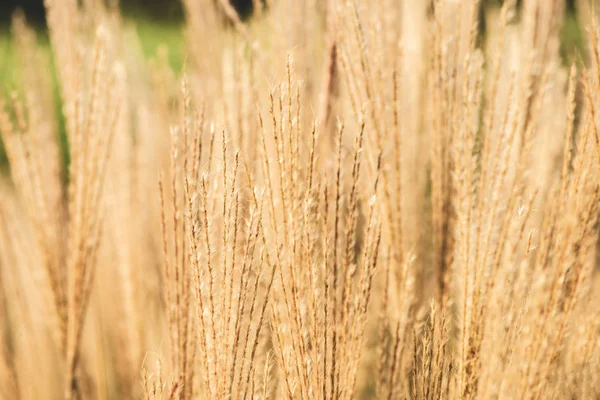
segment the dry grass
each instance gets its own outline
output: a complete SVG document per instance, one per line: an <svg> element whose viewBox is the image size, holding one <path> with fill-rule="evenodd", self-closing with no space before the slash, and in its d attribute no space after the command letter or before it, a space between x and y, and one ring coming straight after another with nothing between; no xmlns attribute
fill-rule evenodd
<svg viewBox="0 0 600 400"><path fill-rule="evenodd" d="M486 35L479 33L479 1L350 1L255 2L255 19L243 22L227 0L186 0L188 57L181 77L169 68L165 50L151 63L144 62L137 39L121 19L116 2L46 0L47 15L71 163L63 166L49 68L23 15L14 15L13 38L24 73L17 89L0 95L0 131L9 159L11 176L3 179L0 190L0 397L8 399L355 399L600 399L600 333L598 257L600 182L600 134L599 130L600 56L597 19L586 12L588 63L561 65L559 35L565 11L562 0L505 1L501 9L486 9Z"/></svg>

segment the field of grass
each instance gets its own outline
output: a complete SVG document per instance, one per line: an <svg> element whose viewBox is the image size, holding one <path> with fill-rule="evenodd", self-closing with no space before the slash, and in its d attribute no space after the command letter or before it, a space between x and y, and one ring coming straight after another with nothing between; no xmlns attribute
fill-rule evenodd
<svg viewBox="0 0 600 400"><path fill-rule="evenodd" d="M33 27L19 14L0 35L0 136L3 146L0 173L0 399L143 400L363 400L600 399L600 38L599 19L585 3L556 0L506 0L499 7L480 8L480 0L415 0L254 1L255 16L243 20L228 0L182 0L186 20L160 23L142 14L123 13L110 1L46 0L48 31Z"/></svg>

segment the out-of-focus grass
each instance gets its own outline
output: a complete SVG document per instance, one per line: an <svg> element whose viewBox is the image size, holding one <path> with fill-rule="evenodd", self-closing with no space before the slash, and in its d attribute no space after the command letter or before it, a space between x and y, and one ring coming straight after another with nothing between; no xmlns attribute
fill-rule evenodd
<svg viewBox="0 0 600 400"><path fill-rule="evenodd" d="M176 72L180 71L183 65L185 48L185 44L183 38L183 23L173 22L165 22L157 23L147 19L138 19L128 21L134 24L139 38L143 53L148 58L155 58L159 46L165 46L168 50L168 57L171 68Z"/></svg>
<svg viewBox="0 0 600 400"><path fill-rule="evenodd" d="M183 66L185 50L185 44L183 38L183 25L184 21L178 18L166 21L156 21L142 13L135 13L129 12L125 18L127 25L133 25L137 32L143 54L148 59L155 58L159 47L163 46L168 49L168 60L174 71L179 72ZM0 91L5 95L18 86L19 68L11 39L9 26L0 26ZM573 11L568 11L561 33L561 54L566 65L574 61L578 55L584 56L586 52L584 46L584 31ZM47 33L41 30L38 33L38 42L42 51L50 52L50 46ZM0 168L6 168L6 156L1 141L0 144ZM60 110L60 97L57 91L55 98L57 98L57 111ZM64 136L62 141L66 152L66 140ZM48 68L54 68L53 63ZM61 128L65 126L61 123Z"/></svg>
<svg viewBox="0 0 600 400"><path fill-rule="evenodd" d="M168 58L170 66L176 72L180 71L183 64L185 45L183 38L183 21L156 22L146 17L137 16L133 18L126 18L126 25L134 26L138 36L142 52L147 59L156 57L158 48L162 46L168 49ZM20 70L19 65L10 34L10 26L0 26L0 92L4 96L8 95L12 90L18 89L18 83L20 78ZM69 154L67 150L66 135L64 131L64 123L61 112L60 97L57 86L55 85L56 112L59 124L62 150L65 157L65 163L68 163ZM46 32L40 29L37 33L37 38L40 51L46 52L50 55L50 43ZM3 145L0 139L0 170L7 168L7 160ZM51 68L55 77L54 62L48 66L39 66L43 68Z"/></svg>
<svg viewBox="0 0 600 400"><path fill-rule="evenodd" d="M0 89L4 90L15 83L16 79L16 64L14 51L12 49L11 39L7 28L0 29Z"/></svg>
<svg viewBox="0 0 600 400"><path fill-rule="evenodd" d="M0 95L5 96L15 85L17 78L17 67L16 56L12 48L12 44L8 28L2 26L0 29ZM8 164L4 146L0 139L0 172L4 172Z"/></svg>
<svg viewBox="0 0 600 400"><path fill-rule="evenodd" d="M579 56L584 57L586 52L584 40L585 31L577 18L576 14L572 12L568 12L564 21L560 36L561 38L561 55L565 64L569 64L577 60Z"/></svg>
<svg viewBox="0 0 600 400"><path fill-rule="evenodd" d="M183 21L156 22L144 17L140 18L139 17L134 19L126 18L126 23L134 26L138 34L143 53L148 58L156 57L157 49L161 46L168 48L169 62L172 68L177 72L182 68L184 55ZM19 69L10 35L10 27L6 26L0 26L0 87L3 91L14 87L18 79ZM48 38L45 32L39 31L37 36L39 45L43 51L50 51Z"/></svg>

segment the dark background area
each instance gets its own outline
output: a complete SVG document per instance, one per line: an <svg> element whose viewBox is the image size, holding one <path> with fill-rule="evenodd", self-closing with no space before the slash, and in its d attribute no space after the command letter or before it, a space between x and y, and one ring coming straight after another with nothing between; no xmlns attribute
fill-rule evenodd
<svg viewBox="0 0 600 400"><path fill-rule="evenodd" d="M180 0L120 0L120 5L124 14L134 16L139 16L140 14L144 17L160 21L177 21L183 19L183 8ZM18 8L23 9L29 21L39 25L43 25L45 16L44 4L43 0L0 0L0 23L9 23L11 14ZM252 12L253 4L252 0L230 0L232 5L237 9L239 14L243 17L247 16Z"/></svg>
<svg viewBox="0 0 600 400"><path fill-rule="evenodd" d="M180 0L120 0L120 5L125 13L142 13L147 17L158 20L178 20L184 17ZM29 21L38 24L44 24L45 15L44 0L0 0L0 23L9 23L11 14L15 9L20 8L24 10Z"/></svg>
<svg viewBox="0 0 600 400"><path fill-rule="evenodd" d="M159 20L177 20L183 18L183 12L181 4L179 0L121 0L120 3L124 13L142 13L146 16ZM0 23L4 23L8 22L13 11L17 8L22 8L30 21L40 24L44 24L44 9L43 0L0 0ZM231 2L243 16L251 11L252 5L252 0L231 0ZM501 0L483 0L482 4L498 4L502 2ZM566 0L567 4L570 9L574 9L575 0ZM417 1L426 1L424 0L414 0Z"/></svg>

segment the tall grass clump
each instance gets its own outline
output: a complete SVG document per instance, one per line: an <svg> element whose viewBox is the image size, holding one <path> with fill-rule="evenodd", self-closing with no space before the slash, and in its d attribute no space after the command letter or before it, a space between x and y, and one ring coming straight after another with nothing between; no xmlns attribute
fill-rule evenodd
<svg viewBox="0 0 600 400"><path fill-rule="evenodd" d="M146 61L134 25L122 17L116 1L45 0L52 59L43 50L22 12L13 16L12 39L21 70L16 86L0 92L0 130L11 172L0 180L0 396L7 399L487 399L600 399L600 333L598 255L600 205L600 54L598 25L593 6L579 5L581 23L587 25L585 51L566 65L560 38L566 11L563 0L505 0L496 8L477 1L347 0L289 2L253 1L253 18L242 18L231 0L184 0L186 57L182 71L172 71L166 46Z"/></svg>

